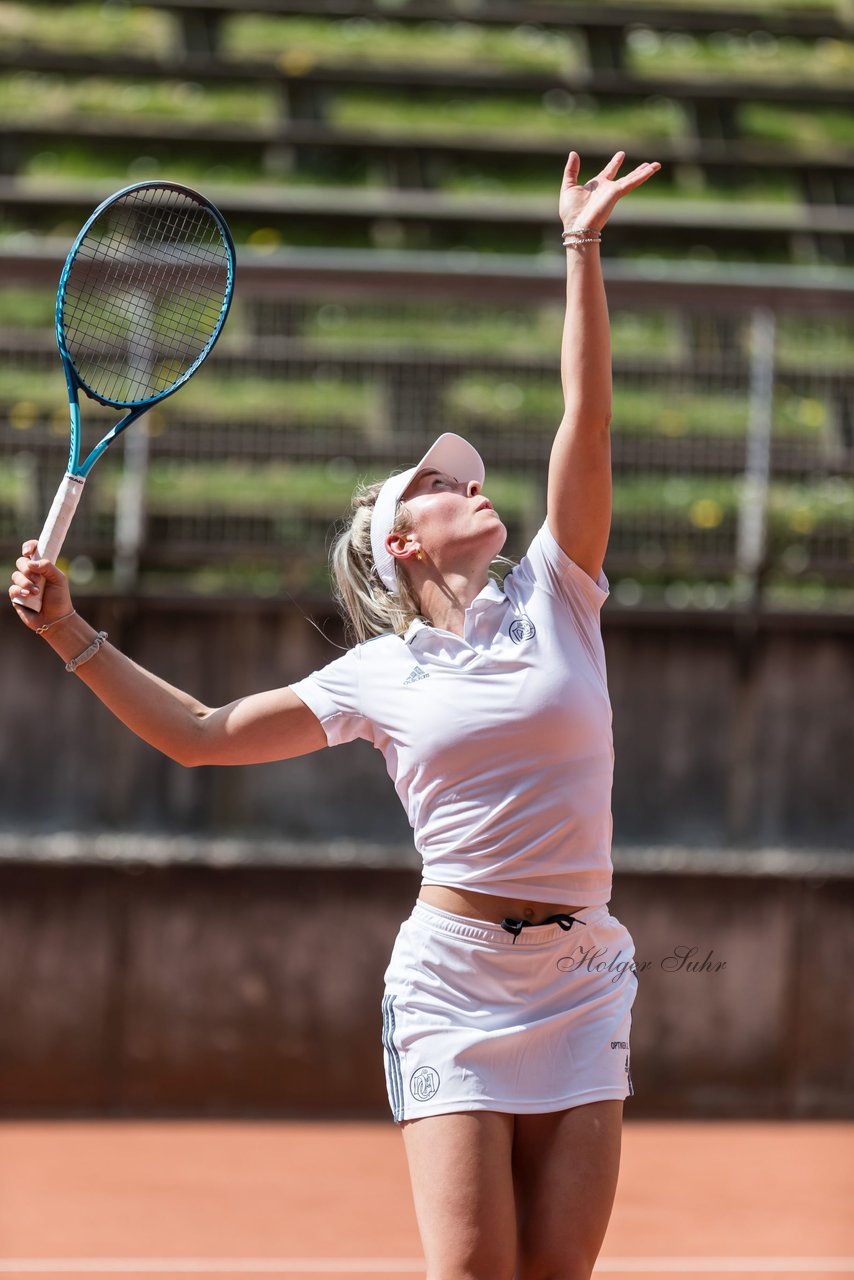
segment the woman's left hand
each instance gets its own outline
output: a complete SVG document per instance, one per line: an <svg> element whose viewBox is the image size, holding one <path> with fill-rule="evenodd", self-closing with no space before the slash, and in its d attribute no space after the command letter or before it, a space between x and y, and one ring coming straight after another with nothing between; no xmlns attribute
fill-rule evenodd
<svg viewBox="0 0 854 1280"><path fill-rule="evenodd" d="M565 168L559 202L559 211L565 230L573 227L602 228L621 197L640 186L661 169L659 162L645 162L620 179L616 176L625 158L625 152L619 151L604 167L599 174L583 185L578 185L580 158L577 152L571 151Z"/></svg>

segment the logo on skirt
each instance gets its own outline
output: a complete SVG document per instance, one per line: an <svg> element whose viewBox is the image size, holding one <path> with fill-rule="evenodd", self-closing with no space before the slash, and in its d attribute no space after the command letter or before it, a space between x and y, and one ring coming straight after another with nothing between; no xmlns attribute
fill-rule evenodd
<svg viewBox="0 0 854 1280"><path fill-rule="evenodd" d="M418 1069L413 1075L410 1082L410 1090L414 1098L419 1101L426 1101L433 1097L439 1088L440 1080L438 1073L432 1068L426 1066Z"/></svg>

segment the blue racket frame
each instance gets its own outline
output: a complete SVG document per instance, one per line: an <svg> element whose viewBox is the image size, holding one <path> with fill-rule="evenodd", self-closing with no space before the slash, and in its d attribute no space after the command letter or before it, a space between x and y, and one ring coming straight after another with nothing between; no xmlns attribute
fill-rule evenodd
<svg viewBox="0 0 854 1280"><path fill-rule="evenodd" d="M221 332L230 308L234 290L235 268L235 248L227 223L217 208L199 192L180 184L153 180L133 184L111 195L96 208L77 236L65 262L58 287L55 317L56 339L64 370L69 399L70 437L68 475L84 478L114 439L154 406L173 394L192 376L211 351ZM78 374L65 343L63 314L66 282L81 244L95 220L112 204L132 192L152 187L163 188L187 195L201 204L210 212L221 231L226 249L228 272L225 295L216 326L210 340L189 369L166 390L142 401L115 400L103 397L92 390ZM97 402L115 408L132 408L130 412L111 429L81 462L81 419L78 394L80 390Z"/></svg>

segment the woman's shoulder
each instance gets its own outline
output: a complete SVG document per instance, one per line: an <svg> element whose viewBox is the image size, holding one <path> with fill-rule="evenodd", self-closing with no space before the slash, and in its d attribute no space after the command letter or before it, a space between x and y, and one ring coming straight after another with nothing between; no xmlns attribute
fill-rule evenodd
<svg viewBox="0 0 854 1280"><path fill-rule="evenodd" d="M520 563L505 579L505 589L518 590L525 584L539 587L558 596L566 605L580 604L598 614L609 594L609 584L603 570L594 581L560 546L545 521L535 535Z"/></svg>

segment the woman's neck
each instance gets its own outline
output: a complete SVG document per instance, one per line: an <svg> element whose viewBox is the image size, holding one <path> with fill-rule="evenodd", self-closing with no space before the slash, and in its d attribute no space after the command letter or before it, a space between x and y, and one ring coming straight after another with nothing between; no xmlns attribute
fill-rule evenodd
<svg viewBox="0 0 854 1280"><path fill-rule="evenodd" d="M488 580L488 570L475 578L453 575L443 578L433 574L426 577L418 592L421 613L434 627L462 637L464 633L464 623L465 613L473 601L486 585Z"/></svg>

